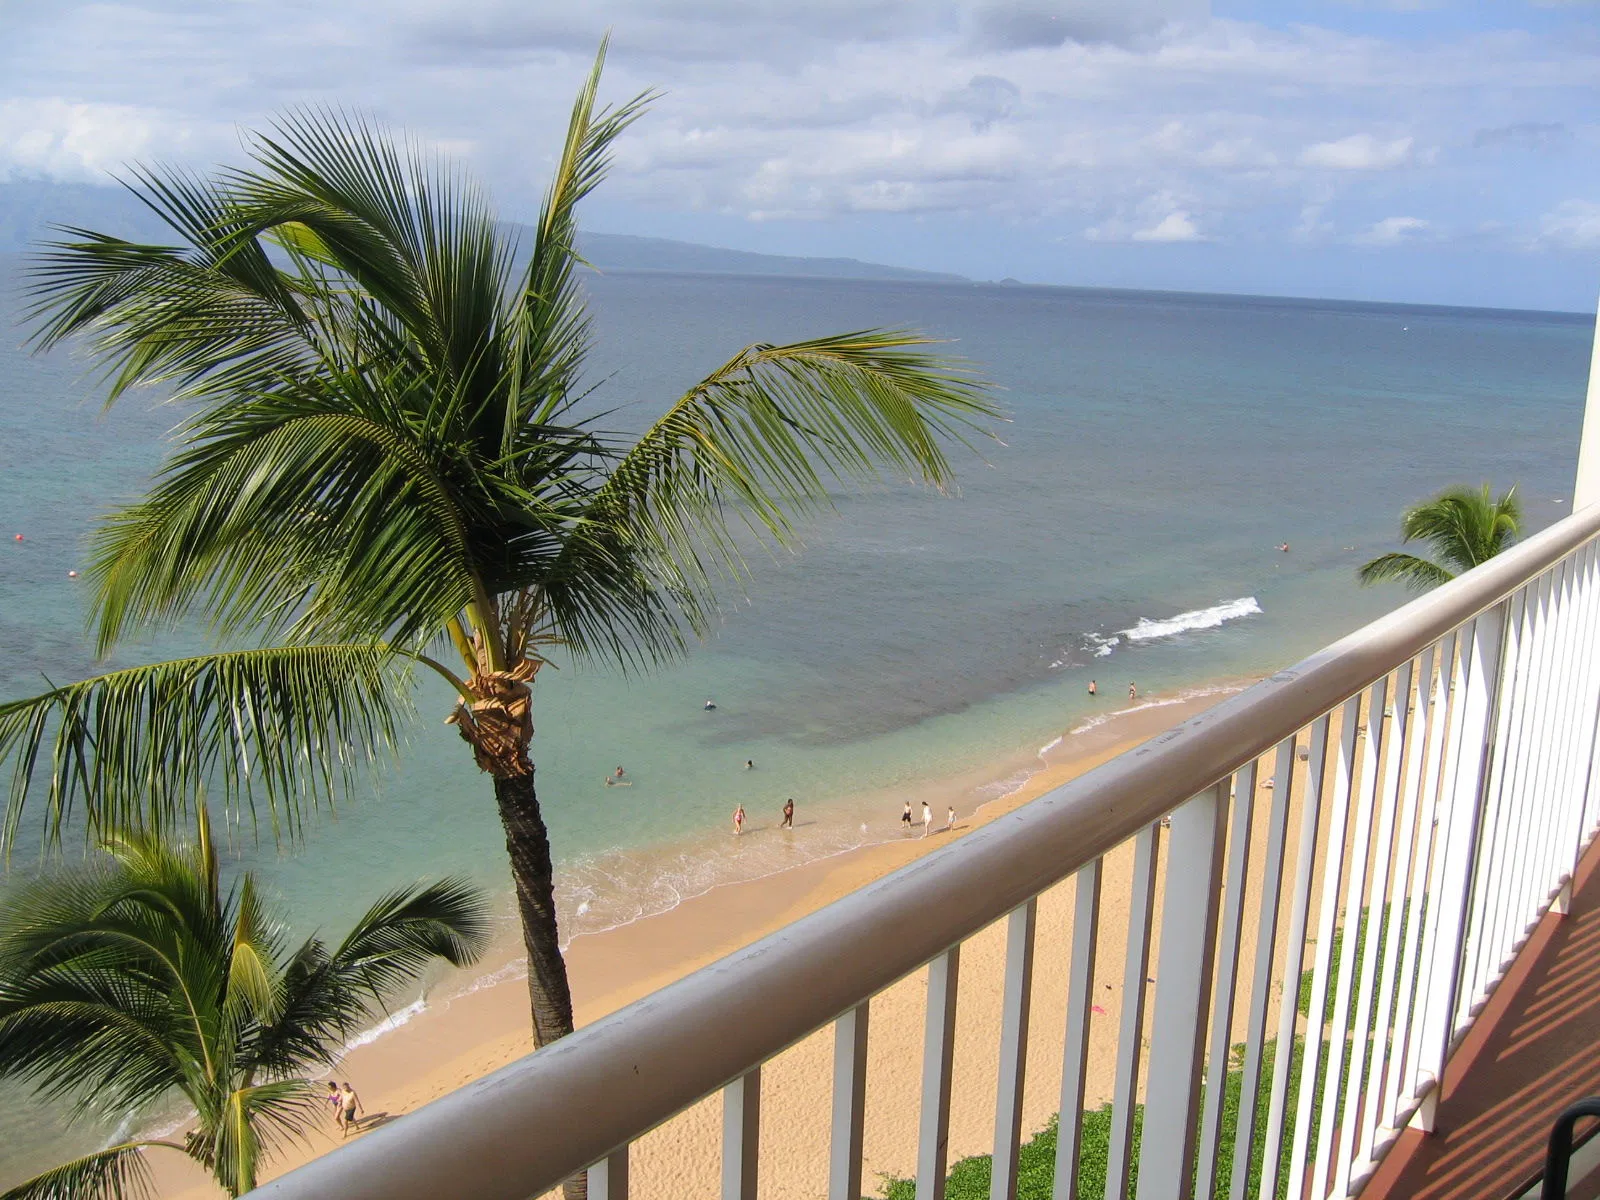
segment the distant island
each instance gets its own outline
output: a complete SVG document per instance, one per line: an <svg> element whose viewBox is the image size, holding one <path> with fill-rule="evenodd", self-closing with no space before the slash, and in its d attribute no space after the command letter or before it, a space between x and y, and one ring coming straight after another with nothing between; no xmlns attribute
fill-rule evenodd
<svg viewBox="0 0 1600 1200"><path fill-rule="evenodd" d="M659 238L603 233L580 233L580 252L598 271L637 271L953 283L970 282L963 276L865 262L851 258L815 258L756 253ZM18 254L51 235L51 225L76 226L135 240L165 241L164 226L122 187L25 181L0 182L0 254ZM516 227L525 242L531 234L524 225Z"/></svg>

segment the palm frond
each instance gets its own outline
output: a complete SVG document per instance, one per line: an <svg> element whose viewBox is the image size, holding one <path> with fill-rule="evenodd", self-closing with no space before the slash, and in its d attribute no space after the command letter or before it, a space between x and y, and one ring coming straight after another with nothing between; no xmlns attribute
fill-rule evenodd
<svg viewBox="0 0 1600 1200"><path fill-rule="evenodd" d="M281 1008L282 979L277 963L278 927L269 917L260 900L253 878L247 874L240 883L238 897L233 914L233 932L223 1013L234 1022L270 1022Z"/></svg>
<svg viewBox="0 0 1600 1200"><path fill-rule="evenodd" d="M624 565L641 584L647 578L698 632L705 627L714 580L743 575L743 561L735 526L782 547L797 543L793 517L830 508L829 486L896 474L943 489L952 481L942 442L963 443L1000 414L965 367L929 353L930 339L898 331L867 331L779 346L750 346L689 391L617 460L584 514L595 530L580 532L540 582L548 589L561 636L582 652L610 648L597 642L612 608L638 608L627 587L610 592L573 567L583 560ZM656 638L660 621L648 614L637 623Z"/></svg>
<svg viewBox="0 0 1600 1200"><path fill-rule="evenodd" d="M306 809L333 801L361 767L394 748L409 710L409 662L379 644L282 647L213 654L117 671L52 689L42 695L0 704L0 761L11 765L10 795L0 847L10 851L31 792L41 789L47 836L58 839L82 805L89 829L134 828L149 819L156 824L191 807L204 792L220 792L227 811L248 807L254 820L264 804L275 836L297 834Z"/></svg>
<svg viewBox="0 0 1600 1200"><path fill-rule="evenodd" d="M28 317L37 326L32 343L43 350L75 335L89 335L93 351L111 373L108 405L131 386L173 381L178 397L222 395L245 380L258 382L288 373L301 363L315 335L295 286L271 264L262 246L240 238L230 196L216 184L180 172L136 169L126 186L184 240L178 247L138 244L81 229L65 228L68 239L53 241L27 268Z"/></svg>
<svg viewBox="0 0 1600 1200"><path fill-rule="evenodd" d="M1359 578L1363 585L1386 580L1401 581L1414 590L1426 590L1488 561L1516 540L1522 529L1522 512L1515 485L1495 499L1486 483L1479 488L1455 487L1405 510L1401 521L1402 542L1423 541L1433 550L1434 562L1401 553L1381 556L1360 568Z"/></svg>
<svg viewBox="0 0 1600 1200"><path fill-rule="evenodd" d="M455 613L485 597L468 531L474 514L442 472L448 465L440 445L417 433L403 395L361 372L331 369L294 387L241 400L224 410L200 414L184 431L189 445L166 465L151 496L112 515L94 536L90 574L96 583L96 634L102 653L133 626L164 622L192 609L202 609L221 634L294 629L294 640L386 640L404 644L426 643Z"/></svg>
<svg viewBox="0 0 1600 1200"><path fill-rule="evenodd" d="M251 1055L263 1072L282 1075L323 1066L342 1041L368 1022L374 1005L382 1005L394 991L410 982L436 957L461 967L475 961L488 940L488 906L480 890L461 879L447 879L430 885L396 890L380 898L332 952L317 938L310 939L297 950L284 967L283 1004L278 1020L262 1028Z"/></svg>
<svg viewBox="0 0 1600 1200"><path fill-rule="evenodd" d="M508 390L513 401L504 409L503 452L509 452L526 427L555 422L571 401L581 365L589 349L589 322L574 273L578 263L576 206L600 184L609 169L612 143L645 112L657 94L648 90L615 108L595 108L609 41L608 35L598 50L593 67L575 99L563 148L538 218L530 258L512 307Z"/></svg>
<svg viewBox="0 0 1600 1200"><path fill-rule="evenodd" d="M250 1085L230 1091L215 1121L189 1135L189 1153L209 1165L215 1177L234 1196L255 1188L260 1165L276 1146L287 1140L302 1140L321 1109L312 1085L302 1078Z"/></svg>
<svg viewBox="0 0 1600 1200"><path fill-rule="evenodd" d="M1358 578L1362 585L1391 581L1401 583L1412 590L1423 591L1436 587L1454 578L1455 573L1437 563L1404 552L1393 552L1371 560L1359 569Z"/></svg>
<svg viewBox="0 0 1600 1200"><path fill-rule="evenodd" d="M0 1200L138 1200L155 1195L154 1181L144 1155L145 1148L162 1147L182 1151L176 1144L160 1141L146 1141L120 1144L73 1160L38 1175L1 1193Z"/></svg>

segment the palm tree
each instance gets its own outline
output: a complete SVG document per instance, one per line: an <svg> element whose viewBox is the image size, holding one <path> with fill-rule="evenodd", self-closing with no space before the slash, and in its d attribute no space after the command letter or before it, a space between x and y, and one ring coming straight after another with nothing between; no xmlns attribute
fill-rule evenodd
<svg viewBox="0 0 1600 1200"><path fill-rule="evenodd" d="M527 248L512 245L479 191L443 162L356 119L329 113L292 114L250 143L250 163L207 178L138 168L129 186L176 232L181 245L144 245L74 229L38 261L31 279L40 348L83 334L108 373L111 401L133 386L162 382L188 410L177 450L144 500L114 511L93 540L94 630L102 653L132 630L198 614L223 638L248 636L255 645L101 675L0 706L0 755L15 766L5 836L13 838L32 790L43 790L46 834L57 837L83 807L91 823L123 825L186 810L202 785L292 836L315 804L352 784L356 768L397 741L418 669L443 677L458 697L449 719L493 782L526 943L535 1044L544 1045L572 1030L571 999L558 941L550 848L533 781L531 686L552 652L639 669L672 657L710 626L720 586L743 582L750 552L797 546L796 518L828 510L830 485L892 474L946 489L951 471L942 444L974 433L998 414L966 368L935 356L920 335L878 330L744 348L682 394L636 439L606 433L582 379L591 333L577 272L575 207L604 177L612 142L641 115L650 96L596 108L604 46L574 106L560 159Z"/></svg>
<svg viewBox="0 0 1600 1200"><path fill-rule="evenodd" d="M1493 499L1487 483L1479 489L1456 487L1406 510L1402 518L1402 542L1420 540L1432 547L1433 559L1402 552L1388 553L1361 566L1358 577L1363 586L1393 579L1418 592L1431 589L1484 562L1506 549L1521 533L1522 513L1515 486Z"/></svg>
<svg viewBox="0 0 1600 1200"><path fill-rule="evenodd" d="M249 873L225 894L203 807L196 844L173 846L153 832L111 833L101 843L107 853L77 867L52 871L16 889L0 910L0 1077L30 1078L50 1098L72 1097L74 1113L136 1114L180 1093L195 1110L195 1127L181 1142L157 1138L123 1142L59 1166L5 1192L0 1200L71 1200L149 1192L145 1150L174 1150L202 1163L231 1197L254 1188L260 1163L278 1142L301 1135L325 1105L305 1075L332 1064L344 1041L368 1019L371 1009L438 958L462 966L474 960L485 942L488 908L476 889L457 879L389 892L373 904L336 948L313 936L291 951Z"/></svg>

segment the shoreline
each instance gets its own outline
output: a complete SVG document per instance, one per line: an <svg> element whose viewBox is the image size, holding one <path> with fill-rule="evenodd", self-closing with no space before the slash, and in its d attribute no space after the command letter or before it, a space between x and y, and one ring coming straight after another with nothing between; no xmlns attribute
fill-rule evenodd
<svg viewBox="0 0 1600 1200"><path fill-rule="evenodd" d="M580 1028L915 860L921 855L1015 809L1249 685L1246 681L1228 681L1116 710L1068 730L1035 754L1027 777L958 817L955 829L891 836L753 878L716 883L666 909L597 931L574 934L565 954L572 983L576 1025ZM366 1128L389 1122L529 1052L525 967L515 937L492 948L459 991L448 978L354 1039L333 1074L354 1083L367 1111ZM194 1200L215 1193L199 1168L172 1155L151 1157L159 1195ZM338 1146L340 1139L328 1128L320 1128L303 1142L280 1147L261 1178L270 1179ZM1004 759L987 771L991 784L1010 783L1020 768L994 779L994 768L1012 765ZM971 786L970 778L946 779L939 791Z"/></svg>

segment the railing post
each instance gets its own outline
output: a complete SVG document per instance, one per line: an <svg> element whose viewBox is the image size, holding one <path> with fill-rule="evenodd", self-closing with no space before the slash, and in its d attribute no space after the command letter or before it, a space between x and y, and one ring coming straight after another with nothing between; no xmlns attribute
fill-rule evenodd
<svg viewBox="0 0 1600 1200"><path fill-rule="evenodd" d="M1025 1073L1037 900L1035 896L1013 911L1008 918L1006 967L1004 984L994 1145L991 1167L991 1200L1015 1200L1017 1188L1017 1168L1021 1136L1023 1090Z"/></svg>
<svg viewBox="0 0 1600 1200"><path fill-rule="evenodd" d="M1127 1178L1133 1151L1133 1123L1142 1050L1143 1020L1153 915L1160 826L1152 823L1136 836L1123 980L1105 1194L1107 1200L1125 1200L1129 1194Z"/></svg>
<svg viewBox="0 0 1600 1200"><path fill-rule="evenodd" d="M869 1001L864 1000L835 1021L834 1075L828 1200L861 1200L861 1182Z"/></svg>
<svg viewBox="0 0 1600 1200"><path fill-rule="evenodd" d="M916 1185L916 1200L944 1200L947 1168L949 1111L954 1045L960 946L956 945L930 963L926 1000L926 1021Z"/></svg>
<svg viewBox="0 0 1600 1200"><path fill-rule="evenodd" d="M1097 948L1103 859L1096 859L1077 872L1063 1059L1063 1070L1059 1107L1057 1152L1052 1200L1078 1200L1079 1158L1093 1000L1093 985Z"/></svg>
<svg viewBox="0 0 1600 1200"><path fill-rule="evenodd" d="M1223 859L1223 836L1228 784L1227 779L1199 794L1174 811L1165 888L1150 1055L1153 1068L1150 1073L1141 1142L1138 1193L1140 1200L1187 1200L1192 1195L1197 1106L1211 993ZM1222 1088L1226 1066L1208 1086ZM1201 1183L1209 1195L1211 1180Z"/></svg>
<svg viewBox="0 0 1600 1200"><path fill-rule="evenodd" d="M1451 980L1443 1007L1430 1014L1427 1029L1433 1039L1426 1053L1436 1081L1441 1081L1455 1032L1456 1016L1464 969L1462 956L1486 791L1486 768L1504 635L1506 606L1505 601L1477 616L1464 660L1467 668L1462 685L1466 694L1455 699L1463 708L1452 777L1446 780L1451 814L1444 884L1441 895L1441 919L1451 921L1435 949L1435 977Z"/></svg>
<svg viewBox="0 0 1600 1200"><path fill-rule="evenodd" d="M758 1185L761 1067L756 1066L723 1088L722 1200L757 1200Z"/></svg>
<svg viewBox="0 0 1600 1200"><path fill-rule="evenodd" d="M624 1146L592 1166L587 1173L589 1200L629 1200L629 1156L628 1147Z"/></svg>

